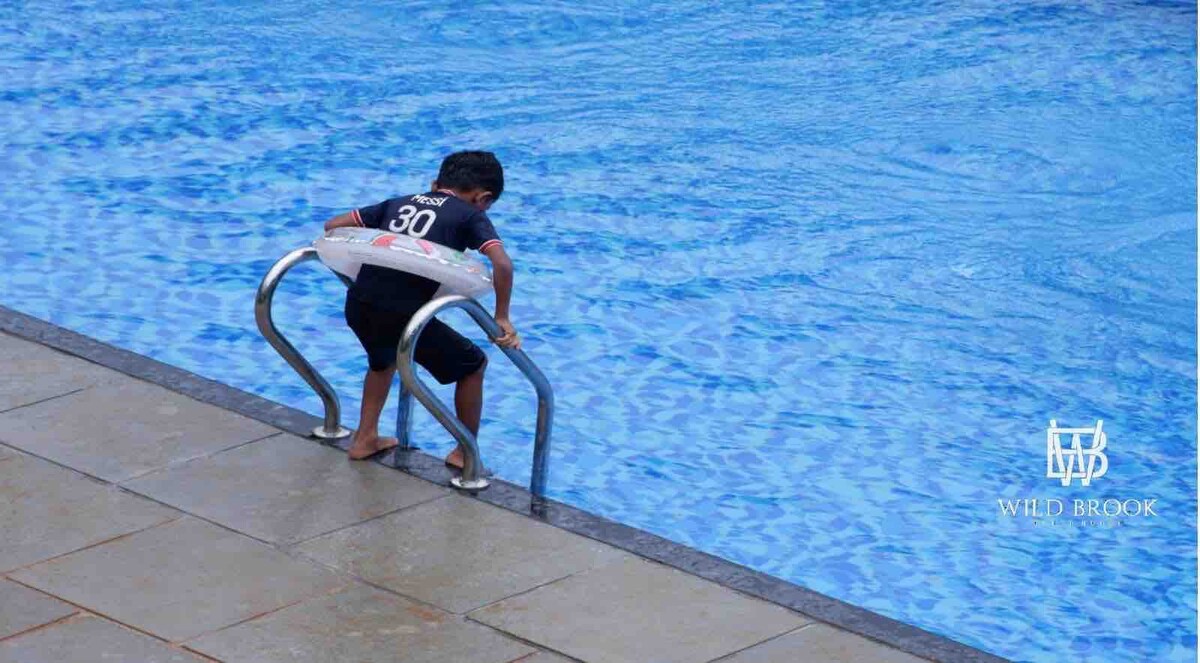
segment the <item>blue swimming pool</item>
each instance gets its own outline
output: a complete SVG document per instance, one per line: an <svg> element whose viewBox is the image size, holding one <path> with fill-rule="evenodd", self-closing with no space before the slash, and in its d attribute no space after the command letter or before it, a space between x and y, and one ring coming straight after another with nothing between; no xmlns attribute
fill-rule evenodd
<svg viewBox="0 0 1200 663"><path fill-rule="evenodd" d="M0 304L316 414L320 403L259 337L251 314L254 287L273 260L312 239L327 216L425 187L445 152L469 146L496 150L507 168L508 191L491 213L518 266L514 318L560 399L550 489L554 497L978 647L1021 661L1194 661L1196 609L1196 5L1176 2L848 3L481 3L460 9L434 2L139 3L49 1L0 5ZM280 323L337 387L352 426L365 360L341 320L342 285L312 265L290 274L277 301ZM527 482L535 400L523 378L496 355L488 381L482 446L487 464L505 479ZM1051 418L1075 427L1105 420L1108 470L1087 487L1046 478L1046 428ZM1154 499L1154 517L1070 518L1074 500ZM1003 514L997 500L1062 500L1069 513L1052 520ZM415 435L434 454L452 442L423 412ZM448 318L480 338L464 315Z"/></svg>

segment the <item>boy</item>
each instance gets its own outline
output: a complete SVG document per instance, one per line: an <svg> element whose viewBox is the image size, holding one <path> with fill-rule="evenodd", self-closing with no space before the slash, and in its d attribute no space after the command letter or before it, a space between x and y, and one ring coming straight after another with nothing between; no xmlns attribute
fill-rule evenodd
<svg viewBox="0 0 1200 663"><path fill-rule="evenodd" d="M503 169L492 152L460 151L446 157L428 193L391 199L336 216L325 223L325 231L340 227L368 227L406 234L459 250L477 249L491 260L496 301L494 315L504 334L494 341L502 347L519 348L521 342L508 316L514 268L486 212L503 192ZM363 265L345 300L345 319L368 354L369 368L365 377L359 427L347 452L351 460L362 460L398 445L396 438L378 436L378 423L396 368L396 351L401 334L414 313L432 298L440 284L422 277L377 266ZM456 383L455 402L457 416L471 433L477 436L481 414L486 356L475 344L435 318L424 330L416 346L415 359L442 384ZM461 444L446 459L447 466L463 468Z"/></svg>

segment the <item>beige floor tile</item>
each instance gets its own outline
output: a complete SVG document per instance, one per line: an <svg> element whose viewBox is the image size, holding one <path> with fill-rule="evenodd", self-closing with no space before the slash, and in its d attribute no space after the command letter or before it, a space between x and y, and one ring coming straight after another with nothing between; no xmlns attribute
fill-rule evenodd
<svg viewBox="0 0 1200 663"><path fill-rule="evenodd" d="M170 641L181 641L334 589L345 583L342 579L322 568L290 557L259 542L187 516L179 520L13 573L13 578L98 613Z"/></svg>
<svg viewBox="0 0 1200 663"><path fill-rule="evenodd" d="M470 617L534 643L591 663L692 663L712 660L802 626L809 620L786 609L742 595L734 591L671 568L638 559L629 560L599 567L473 612Z"/></svg>
<svg viewBox="0 0 1200 663"><path fill-rule="evenodd" d="M515 660L510 663L574 663L571 659L564 657L552 652L544 651L540 651Z"/></svg>
<svg viewBox="0 0 1200 663"><path fill-rule="evenodd" d="M202 663L203 659L188 652L104 619L88 615L82 615L48 627L32 631L0 643L0 663L165 663Z"/></svg>
<svg viewBox="0 0 1200 663"><path fill-rule="evenodd" d="M306 554L402 594L460 613L588 568L622 554L609 547L467 497L453 495L303 543L297 548Z"/></svg>
<svg viewBox="0 0 1200 663"><path fill-rule="evenodd" d="M26 405L109 381L129 379L119 373L73 356L53 350L42 345L0 333L0 412Z"/></svg>
<svg viewBox="0 0 1200 663"><path fill-rule="evenodd" d="M458 616L427 607L363 585L356 585L333 595L319 597L254 620L203 636L187 643L188 647L225 661L253 661L257 663L322 663L348 661L386 661L390 663L507 663L530 652L532 648Z"/></svg>
<svg viewBox="0 0 1200 663"><path fill-rule="evenodd" d="M292 435L282 435L246 445L124 483L126 488L258 538L275 543L289 544L362 521L404 507L450 495L450 491L375 463L349 461L345 453Z"/></svg>
<svg viewBox="0 0 1200 663"><path fill-rule="evenodd" d="M863 637L826 624L816 623L780 637L745 650L733 656L722 659L720 663L926 663L925 659L920 658Z"/></svg>
<svg viewBox="0 0 1200 663"><path fill-rule="evenodd" d="M0 414L0 441L105 480L121 481L170 464L206 455L278 432L267 425L186 397L149 383L129 379L86 389L80 392Z"/></svg>
<svg viewBox="0 0 1200 663"><path fill-rule="evenodd" d="M0 577L0 639L9 637L20 632L59 620L77 612L76 607L39 592Z"/></svg>
<svg viewBox="0 0 1200 663"><path fill-rule="evenodd" d="M9 452L0 458L0 547L0 571L8 571L158 524L179 516L178 512L122 491L118 488L55 465L47 461L23 454Z"/></svg>

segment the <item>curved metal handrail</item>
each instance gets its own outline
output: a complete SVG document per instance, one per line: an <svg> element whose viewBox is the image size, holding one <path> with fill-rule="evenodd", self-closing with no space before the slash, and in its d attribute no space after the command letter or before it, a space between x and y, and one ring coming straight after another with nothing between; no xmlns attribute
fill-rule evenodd
<svg viewBox="0 0 1200 663"><path fill-rule="evenodd" d="M416 342L424 328L442 310L453 307L464 309L493 340L503 334L498 324L476 299L455 295L435 299L418 309L404 331L398 347L398 366L401 379L401 392L397 415L397 434L401 447L395 457L399 463L400 451L410 448L411 405L414 396L465 448L463 475L450 480L454 486L468 490L483 490L490 483L479 475L481 467L476 439L456 417L416 375L414 361ZM279 282L290 269L301 263L319 258L314 247L302 247L286 254L270 268L258 287L255 299L255 317L259 330L269 343L316 392L324 406L323 424L313 429L312 435L324 439L338 439L350 435L350 431L340 425L340 402L333 388L276 327L273 318L273 298ZM500 348L534 385L538 398L538 408L530 491L537 499L544 496L548 467L548 455L554 408L553 392L547 379L523 350ZM343 275L333 272L346 286L353 282Z"/></svg>
<svg viewBox="0 0 1200 663"><path fill-rule="evenodd" d="M273 321L272 307L275 290L283 276L295 265L318 258L316 248L304 247L290 252L274 264L264 277L257 290L255 300L255 316L259 330L269 343L315 391L324 405L324 424L312 430L312 435L324 439L339 439L349 435L350 431L340 426L340 403L334 389L279 331ZM348 279L338 274L343 282L348 284Z"/></svg>
<svg viewBox="0 0 1200 663"><path fill-rule="evenodd" d="M475 299L459 295L452 295L434 299L420 308L413 316L404 331L398 346L397 362L403 386L423 404L465 449L462 476L451 480L456 487L471 490L481 490L489 485L488 481L480 476L479 450L475 438L454 414L416 375L414 361L416 342L426 325L442 310L453 307L464 309L488 335L493 341L503 333L498 323ZM518 349L500 348L534 385L538 398L538 408L530 491L537 498L543 497L546 483L547 464L554 407L553 393L549 382L524 351ZM407 428L397 431L402 440L407 440ZM408 418L401 416L397 427L408 425ZM405 413L407 405L402 399L400 406L401 415Z"/></svg>

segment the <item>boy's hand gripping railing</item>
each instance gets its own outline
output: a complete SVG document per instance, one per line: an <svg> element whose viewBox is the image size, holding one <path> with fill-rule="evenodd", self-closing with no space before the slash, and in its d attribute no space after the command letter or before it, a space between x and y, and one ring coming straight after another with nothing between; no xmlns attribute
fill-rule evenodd
<svg viewBox="0 0 1200 663"><path fill-rule="evenodd" d="M304 247L290 252L273 265L264 277L257 291L255 301L255 315L259 330L270 344L318 394L324 406L324 424L311 431L314 436L324 439L336 439L348 436L351 432L340 426L340 404L336 393L330 385L316 370L277 329L272 318L272 301L278 283L291 268L300 263L317 259L316 248ZM348 279L339 275L343 282L348 284Z"/></svg>
<svg viewBox="0 0 1200 663"><path fill-rule="evenodd" d="M401 448L407 448L411 421L411 396L415 396L463 447L464 465L462 475L451 480L456 487L469 490L481 490L489 485L488 481L480 476L479 450L475 438L454 414L416 375L414 357L417 340L428 323L442 310L452 307L464 309L488 335L493 341L504 333L494 318L474 299L459 295L452 295L435 299L421 307L409 322L398 345L397 362L403 386L398 411L397 433ZM544 497L549 446L554 406L553 394L549 382L524 351L518 349L500 348L534 385L538 398L538 407L530 491L536 497Z"/></svg>

